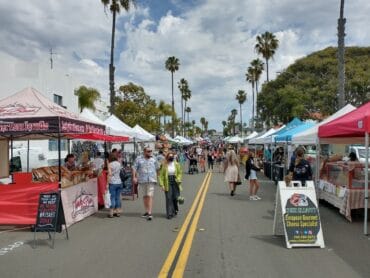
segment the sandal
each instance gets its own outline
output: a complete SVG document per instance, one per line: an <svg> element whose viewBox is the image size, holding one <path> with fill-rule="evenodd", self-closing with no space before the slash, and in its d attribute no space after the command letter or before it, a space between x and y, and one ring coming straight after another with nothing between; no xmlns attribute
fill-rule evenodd
<svg viewBox="0 0 370 278"><path fill-rule="evenodd" d="M117 214L113 214L115 215L113 216L120 217L121 214L120 213L116 213Z"/></svg>
<svg viewBox="0 0 370 278"><path fill-rule="evenodd" d="M107 217L109 218L113 218L114 216L110 214L108 214Z"/></svg>

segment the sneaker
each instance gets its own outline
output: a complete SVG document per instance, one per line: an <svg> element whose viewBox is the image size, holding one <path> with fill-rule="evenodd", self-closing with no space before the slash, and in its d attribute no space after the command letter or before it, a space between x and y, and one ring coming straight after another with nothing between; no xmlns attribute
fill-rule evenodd
<svg viewBox="0 0 370 278"><path fill-rule="evenodd" d="M253 197L257 200L261 200L262 199L258 196L256 195Z"/></svg>
<svg viewBox="0 0 370 278"><path fill-rule="evenodd" d="M147 220L150 221L153 219L152 215L150 214L147 215Z"/></svg>
<svg viewBox="0 0 370 278"><path fill-rule="evenodd" d="M149 215L147 212L141 215L142 218L147 218Z"/></svg>
<svg viewBox="0 0 370 278"><path fill-rule="evenodd" d="M234 190L231 190L230 195L230 196L234 196Z"/></svg>
<svg viewBox="0 0 370 278"><path fill-rule="evenodd" d="M254 201L258 199L254 198L257 196L252 195L254 196L250 196L249 199L250 200Z"/></svg>

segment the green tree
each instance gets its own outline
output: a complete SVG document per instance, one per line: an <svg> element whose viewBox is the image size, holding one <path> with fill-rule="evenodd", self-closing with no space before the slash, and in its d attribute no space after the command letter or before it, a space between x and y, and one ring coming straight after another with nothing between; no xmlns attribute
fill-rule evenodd
<svg viewBox="0 0 370 278"><path fill-rule="evenodd" d="M202 131L206 130L205 129L205 124L206 120L203 116L202 118L201 116L200 121L202 127Z"/></svg>
<svg viewBox="0 0 370 278"><path fill-rule="evenodd" d="M305 119L315 119L315 115L319 114L324 117L332 114L339 109L337 96L338 76L338 61L336 57L337 49L330 47L325 49L311 54L303 58L298 60L278 75L276 79L264 84L258 98L258 105L260 120L265 122L268 126L278 123L285 123L290 120L295 116ZM370 100L370 47L347 47L345 52L346 66L346 76L345 97L346 103L350 103L356 107Z"/></svg>
<svg viewBox="0 0 370 278"><path fill-rule="evenodd" d="M241 90L239 90L236 96L236 100L238 101L240 108L240 125L241 127L243 126L242 113L242 103L243 105L247 98L246 92L245 94L245 91ZM243 135L243 128L241 128L241 135L242 137Z"/></svg>
<svg viewBox="0 0 370 278"><path fill-rule="evenodd" d="M191 97L191 91L188 86L184 93L183 98L185 104L184 107L184 117L185 119L185 115L187 108L187 104L189 100Z"/></svg>
<svg viewBox="0 0 370 278"><path fill-rule="evenodd" d="M172 132L171 136L174 137L174 133L175 128L174 123L175 119L174 99L174 80L173 75L174 77L174 72L178 70L180 65L179 60L179 59L173 56L169 57L168 57L165 63L165 68L169 71L171 72L171 81L172 87L171 85L172 91L172 110L173 114L172 121Z"/></svg>
<svg viewBox="0 0 370 278"><path fill-rule="evenodd" d="M97 89L93 88L89 88L85 86L80 86L79 88L75 90L74 94L78 97L78 107L80 108L80 112L82 112L84 108L87 108L92 110L95 111L96 107L95 108L95 103L99 98L100 100L100 94Z"/></svg>
<svg viewBox="0 0 370 278"><path fill-rule="evenodd" d="M116 15L119 14L122 8L126 11L129 11L130 7L134 4L135 4L135 0L101 0L102 4L103 4L105 9L109 6L109 10L110 10L113 16L112 24L111 47L110 59L109 72L109 77L110 99L110 105L109 109L111 114L115 113L114 112L115 106L115 91L114 74L115 70L114 63L114 51L115 33L116 19Z"/></svg>
<svg viewBox="0 0 370 278"><path fill-rule="evenodd" d="M279 45L279 42L275 35L267 31L261 35L256 36L257 43L255 46L255 50L256 50L258 54L262 55L263 58L265 58L266 64L266 72L267 82L269 82L269 61L274 55Z"/></svg>
<svg viewBox="0 0 370 278"><path fill-rule="evenodd" d="M248 67L246 75L246 81L250 82L252 86L252 128L254 128L256 115L255 114L256 109L255 108L256 106L255 95L259 96L258 95L258 82L262 73L263 69L263 62L259 59L258 58L251 61L251 65Z"/></svg>
<svg viewBox="0 0 370 278"><path fill-rule="evenodd" d="M134 126L138 124L150 132L155 132L159 130L158 116L160 112L155 100L151 99L151 97L145 93L144 88L138 85L131 83L126 84L128 85L120 86L119 91L121 98L117 102L116 116L130 126Z"/></svg>

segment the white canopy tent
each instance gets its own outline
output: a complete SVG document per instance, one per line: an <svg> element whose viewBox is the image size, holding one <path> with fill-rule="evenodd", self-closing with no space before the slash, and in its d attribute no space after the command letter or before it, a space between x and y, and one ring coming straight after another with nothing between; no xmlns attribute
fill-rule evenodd
<svg viewBox="0 0 370 278"><path fill-rule="evenodd" d="M285 125L284 125L279 128L274 130L274 132L273 132L268 135L264 137L260 140L259 144L270 144L275 143L274 139L276 135L273 135L277 133L284 128L285 128Z"/></svg>
<svg viewBox="0 0 370 278"><path fill-rule="evenodd" d="M243 137L244 142L246 140L250 140L256 137L257 137L258 133L255 131L252 132L252 133L245 137Z"/></svg>
<svg viewBox="0 0 370 278"><path fill-rule="evenodd" d="M178 136L175 137L174 140L175 141L179 144L184 145L189 145L193 144L193 141L190 140L184 137L178 135Z"/></svg>
<svg viewBox="0 0 370 278"><path fill-rule="evenodd" d="M269 136L274 133L274 132L278 130L273 128L270 129L260 136L258 137L252 138L249 142L249 144L263 144L263 139Z"/></svg>
<svg viewBox="0 0 370 278"><path fill-rule="evenodd" d="M139 125L138 124L133 127L133 130L137 132L144 138L145 138L145 141L155 141L155 136L150 133L143 128Z"/></svg>
<svg viewBox="0 0 370 278"><path fill-rule="evenodd" d="M102 125L107 126L105 122L96 116L90 109L84 108L82 112L79 114L80 116L81 117L92 122L94 122Z"/></svg>
<svg viewBox="0 0 370 278"><path fill-rule="evenodd" d="M237 143L243 143L244 139L243 141L243 138L237 135L229 138L228 139L226 142L234 144Z"/></svg>
<svg viewBox="0 0 370 278"><path fill-rule="evenodd" d="M116 135L120 136L125 135L139 140L143 140L138 132L134 130L119 119L114 115L112 115L108 118L104 122L106 126L107 133L111 135Z"/></svg>
<svg viewBox="0 0 370 278"><path fill-rule="evenodd" d="M317 144L318 136L318 130L320 126L340 117L356 109L357 108L350 104L348 104L321 122L314 126L304 131L292 136L292 138L291 143L297 145L313 145Z"/></svg>

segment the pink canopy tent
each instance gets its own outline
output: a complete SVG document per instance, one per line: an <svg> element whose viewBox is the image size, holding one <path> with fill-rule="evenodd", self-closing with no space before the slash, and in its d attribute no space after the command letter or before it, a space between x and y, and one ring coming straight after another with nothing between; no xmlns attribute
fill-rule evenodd
<svg viewBox="0 0 370 278"><path fill-rule="evenodd" d="M326 143L332 144L335 143L349 144L358 143L364 143L366 151L365 173L368 173L369 145L370 121L370 101L356 109L342 116L319 127L318 136L321 144ZM364 235L368 234L367 224L368 214L368 175L365 175L365 188L364 211Z"/></svg>

